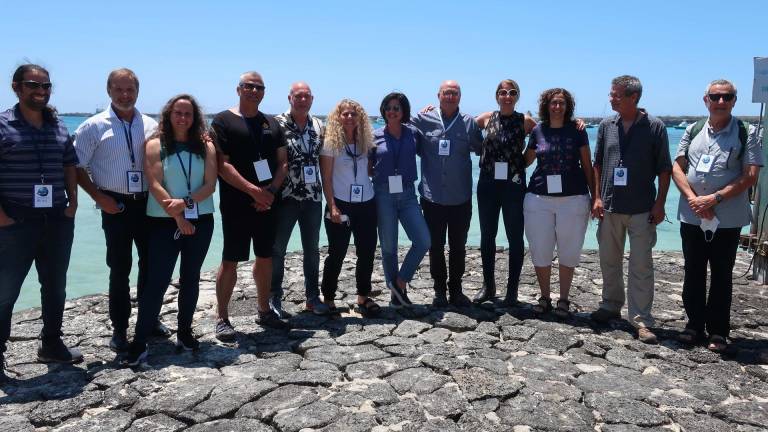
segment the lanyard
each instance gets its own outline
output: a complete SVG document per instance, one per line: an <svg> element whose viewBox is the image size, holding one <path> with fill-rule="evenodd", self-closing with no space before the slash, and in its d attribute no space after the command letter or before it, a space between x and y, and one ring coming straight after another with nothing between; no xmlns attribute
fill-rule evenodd
<svg viewBox="0 0 768 432"><path fill-rule="evenodd" d="M349 144L345 144L344 148L348 156L349 155L353 160L353 170L355 182L357 182L357 174L358 170L357 163L357 158L362 155L357 154L357 148L356 144L351 144L355 146L355 152L350 151L349 146Z"/></svg>
<svg viewBox="0 0 768 432"><path fill-rule="evenodd" d="M258 139L256 136L258 135L254 132L252 125L245 116L245 115L241 113L242 117L250 136L252 141L256 143L258 159L257 160L263 159L261 151L263 137L260 134Z"/></svg>
<svg viewBox="0 0 768 432"><path fill-rule="evenodd" d="M126 123L121 118L120 121L125 135L131 161L132 169L135 170L136 166L135 156L133 148L133 143L131 130L132 128L132 123L135 115L131 119L126 128Z"/></svg>
<svg viewBox="0 0 768 432"><path fill-rule="evenodd" d="M179 164L182 170L187 184L188 196L191 195L191 189L192 159L192 153L188 151L189 157L189 164L188 162L189 170L189 174L185 168L180 155L177 150L176 154Z"/></svg>
<svg viewBox="0 0 768 432"><path fill-rule="evenodd" d="M39 168L40 174L41 184L45 184L45 177L44 173L43 168L42 156L39 149L37 141L35 139L34 144L35 150L37 157Z"/></svg>
<svg viewBox="0 0 768 432"><path fill-rule="evenodd" d="M442 125L444 130L443 132L443 136L446 136L448 132L455 123L459 117L459 114L458 109L454 117L454 118L448 126L446 127L439 108L438 107L437 113Z"/></svg>
<svg viewBox="0 0 768 432"><path fill-rule="evenodd" d="M299 149L302 154L307 162L313 163L312 153L313 153L311 138L308 144L304 138L304 134L309 130L311 130L307 124L303 130L299 130L298 133L301 144Z"/></svg>

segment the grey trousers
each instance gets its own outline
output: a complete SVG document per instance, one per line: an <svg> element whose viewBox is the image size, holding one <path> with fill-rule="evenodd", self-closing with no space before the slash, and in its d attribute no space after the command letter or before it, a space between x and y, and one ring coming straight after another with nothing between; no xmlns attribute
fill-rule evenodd
<svg viewBox="0 0 768 432"><path fill-rule="evenodd" d="M625 302L623 271L623 261L625 241L628 233L630 244L630 250L628 266L628 279L626 297L628 312L627 320L635 327L650 327L654 322L651 312L654 294L654 273L652 251L657 239L656 226L648 222L649 212L631 215L606 212L603 219L599 222L597 236L603 281L602 300L599 307L619 314Z"/></svg>

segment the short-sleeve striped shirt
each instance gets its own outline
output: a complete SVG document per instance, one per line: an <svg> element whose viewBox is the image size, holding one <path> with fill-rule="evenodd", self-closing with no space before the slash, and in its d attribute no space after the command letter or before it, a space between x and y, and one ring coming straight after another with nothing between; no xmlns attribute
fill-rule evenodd
<svg viewBox="0 0 768 432"><path fill-rule="evenodd" d="M0 203L33 208L34 196L34 186L43 183L53 186L53 207L64 207L68 204L65 190L64 167L77 165L78 160L71 139L63 122L54 116L46 115L42 128L38 129L27 122L22 115L18 104L0 114Z"/></svg>
<svg viewBox="0 0 768 432"><path fill-rule="evenodd" d="M145 142L155 131L158 123L153 119L135 110L133 119L130 123L122 121L111 107L106 110L89 118L78 127L74 135L74 144L79 161L78 167L87 169L91 176L92 180L98 188L122 194L128 194L127 175L128 170L143 170ZM143 191L147 190L146 176L144 177Z"/></svg>

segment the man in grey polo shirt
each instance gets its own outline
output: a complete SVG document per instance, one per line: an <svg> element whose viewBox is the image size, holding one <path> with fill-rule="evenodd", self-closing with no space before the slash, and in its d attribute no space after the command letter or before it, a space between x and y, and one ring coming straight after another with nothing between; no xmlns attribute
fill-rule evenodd
<svg viewBox="0 0 768 432"><path fill-rule="evenodd" d="M450 293L450 304L461 307L471 306L471 302L462 292L461 280L465 269L465 247L472 214L472 167L470 153L479 151L482 143L482 133L474 118L459 111L461 89L456 81L449 80L442 83L438 92L439 108L425 113L420 113L410 120L425 138L418 149L421 162L421 179L419 186L422 210L430 230L431 244L429 254L431 275L434 281L435 298L432 305L440 307L449 303L446 291ZM448 237L450 278L447 270L444 255L446 232Z"/></svg>
<svg viewBox="0 0 768 432"><path fill-rule="evenodd" d="M599 220L597 236L603 281L602 299L599 309L590 315L593 320L603 323L619 318L625 299L623 275L623 260L625 240L628 233L630 242L629 273L626 293L629 321L637 330L638 339L646 343L657 343L657 338L649 328L655 323L651 314L654 292L654 275L652 249L656 242L656 225L665 219L664 205L670 182L671 165L666 127L663 122L637 107L642 93L642 86L638 78L625 75L613 79L609 100L617 115L603 120L599 126L594 163L596 189L592 215ZM659 186L658 194L654 182L658 176Z"/></svg>
<svg viewBox="0 0 768 432"><path fill-rule="evenodd" d="M74 144L79 160L77 169L78 183L99 206L106 243L106 263L110 269L109 282L109 312L113 333L109 346L114 351L124 351L127 347L127 330L131 309L129 277L132 265L132 249L135 244L138 257L137 293L140 297L146 280L147 257L147 221L146 217L147 183L143 173L144 143L156 130L158 122L135 109L139 91L139 81L134 72L126 68L112 70L107 79L107 90L111 103L108 109L87 119L79 126L74 135ZM154 333L159 336L168 336L171 332L158 320Z"/></svg>
<svg viewBox="0 0 768 432"><path fill-rule="evenodd" d="M673 167L673 178L680 192L678 214L685 265L683 300L688 322L679 339L684 342L691 343L704 339L705 331L709 334L709 350L724 351L729 331L733 268L742 227L750 223L752 217L747 189L756 183L762 162L760 139L753 126L744 123L731 115L736 99L737 89L728 80L715 80L708 85L703 100L709 112L708 118L688 127L681 140ZM707 263L711 270L709 295L706 289Z"/></svg>

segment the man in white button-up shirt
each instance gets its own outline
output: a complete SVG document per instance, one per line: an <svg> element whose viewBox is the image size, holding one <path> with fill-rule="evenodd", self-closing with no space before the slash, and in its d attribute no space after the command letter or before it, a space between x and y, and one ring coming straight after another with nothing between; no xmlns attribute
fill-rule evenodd
<svg viewBox="0 0 768 432"><path fill-rule="evenodd" d="M78 127L75 133L75 148L80 162L77 169L79 185L91 196L101 210L103 228L105 235L107 251L107 264L110 268L109 287L109 312L113 330L110 348L116 351L122 351L127 347L126 331L131 311L129 288L129 279L132 263L132 244L136 246L138 257L138 274L137 289L140 295L145 282L147 245L146 220L147 186L143 171L144 142L157 129L157 121L139 112L135 107L139 89L139 81L133 71L124 68L112 71L107 80L107 92L112 102L108 109L88 119ZM155 333L164 337L170 333L159 321Z"/></svg>

